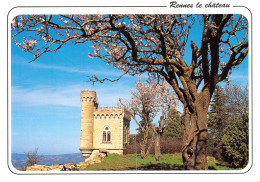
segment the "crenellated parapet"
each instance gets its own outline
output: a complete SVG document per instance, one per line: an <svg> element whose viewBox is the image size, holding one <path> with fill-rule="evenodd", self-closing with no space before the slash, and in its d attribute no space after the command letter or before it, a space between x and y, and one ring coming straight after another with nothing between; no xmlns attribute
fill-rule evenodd
<svg viewBox="0 0 260 182"><path fill-rule="evenodd" d="M81 90L80 97L80 101L83 102L83 101L88 102L93 102L97 104L98 104L98 100L97 98L96 91L86 90Z"/></svg>
<svg viewBox="0 0 260 182"><path fill-rule="evenodd" d="M122 112L122 109L118 107L98 107L96 110L96 112Z"/></svg>
<svg viewBox="0 0 260 182"><path fill-rule="evenodd" d="M118 107L98 107L94 113L95 120L96 119L119 119L124 117L124 114L122 109Z"/></svg>

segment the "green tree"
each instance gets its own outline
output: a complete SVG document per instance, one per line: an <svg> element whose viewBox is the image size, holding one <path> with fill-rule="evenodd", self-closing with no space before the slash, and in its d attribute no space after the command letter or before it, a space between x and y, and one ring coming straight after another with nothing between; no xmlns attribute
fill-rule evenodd
<svg viewBox="0 0 260 182"><path fill-rule="evenodd" d="M228 116L227 115L227 108L225 107L226 103L226 95L224 91L223 87L217 86L210 104L210 110L208 113L208 133L207 150L207 154L215 157L217 160L221 160L221 149L220 142L223 135L225 124L225 122Z"/></svg>
<svg viewBox="0 0 260 182"><path fill-rule="evenodd" d="M167 120L168 120L168 124L164 131L163 136L166 137L176 138L180 139L182 137L181 122L181 116L179 112L175 109L172 109L169 114Z"/></svg>
<svg viewBox="0 0 260 182"><path fill-rule="evenodd" d="M249 135L248 130L249 124L248 115L247 113L240 116L242 117L236 118L232 118L228 120L228 124L225 128L223 137L221 141L222 147L222 154L226 162L227 161L233 167L244 167L248 164L249 148Z"/></svg>

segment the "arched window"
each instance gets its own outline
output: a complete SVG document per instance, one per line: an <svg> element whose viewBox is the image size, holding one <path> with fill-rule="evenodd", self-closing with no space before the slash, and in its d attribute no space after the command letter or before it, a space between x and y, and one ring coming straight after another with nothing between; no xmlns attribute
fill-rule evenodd
<svg viewBox="0 0 260 182"><path fill-rule="evenodd" d="M111 143L111 133L109 127L106 126L103 132L103 143Z"/></svg>

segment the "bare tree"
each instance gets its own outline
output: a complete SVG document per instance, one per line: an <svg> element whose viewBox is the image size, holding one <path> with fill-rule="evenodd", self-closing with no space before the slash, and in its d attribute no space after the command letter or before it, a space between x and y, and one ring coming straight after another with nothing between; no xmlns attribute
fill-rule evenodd
<svg viewBox="0 0 260 182"><path fill-rule="evenodd" d="M38 147L36 147L34 151L29 151L24 153L27 155L26 164L28 166L32 166L39 163L39 161L43 159L45 157L42 155L38 155Z"/></svg>
<svg viewBox="0 0 260 182"><path fill-rule="evenodd" d="M164 112L163 113L158 122L158 126L157 127L155 123L152 128L152 129L155 136L155 143L154 147L155 151L155 161L160 161L161 159L161 150L160 143L161 145L160 139L161 141L161 137L163 134L164 130L167 126L168 123L166 122L170 120L167 120L167 116L169 112L169 110Z"/></svg>
<svg viewBox="0 0 260 182"><path fill-rule="evenodd" d="M89 57L97 57L123 71L122 76L125 74L135 75L145 72L154 73L168 82L172 87L183 105L184 111L182 124L184 145L182 156L185 169L208 169L207 162L206 148L207 130L207 112L211 98L217 83L228 80L229 75L234 67L238 66L246 57L248 53L248 23L245 17L241 15L222 14L194 15L180 15L176 14L168 15L135 15L61 15L57 16L49 15L38 15L18 16L13 20L12 25L13 37L17 36L17 41L15 42L21 49L34 55L33 61L37 59L43 54L56 51L64 45L69 43L80 44L88 41L92 42L93 53L89 53ZM110 80L109 78L99 79L95 74L92 79L92 82ZM185 52L185 48L189 41L192 50L191 54ZM196 38L191 36L191 31L193 27L197 30ZM22 43L19 42L19 35L26 37L22 40ZM20 35L24 32L30 32L30 37L28 34ZM187 54L188 58L183 56Z"/></svg>
<svg viewBox="0 0 260 182"><path fill-rule="evenodd" d="M225 86L223 91L226 96L226 102L225 100L226 109L230 116L233 117L239 117L244 114L247 113L248 113L249 105L248 85L245 86L236 84L231 84L226 86Z"/></svg>

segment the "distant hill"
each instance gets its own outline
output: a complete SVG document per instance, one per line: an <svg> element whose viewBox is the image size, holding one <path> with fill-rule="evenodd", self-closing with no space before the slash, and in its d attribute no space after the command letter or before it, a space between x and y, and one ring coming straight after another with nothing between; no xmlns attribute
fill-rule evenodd
<svg viewBox="0 0 260 182"><path fill-rule="evenodd" d="M38 163L41 165L45 165L49 166L55 164L60 164L73 163L77 163L82 162L85 160L81 153L74 153L72 154L51 155L44 155L44 158ZM26 158L27 158L26 154L17 154L15 153L11 155L11 160L14 167L17 168L24 166L26 166Z"/></svg>

